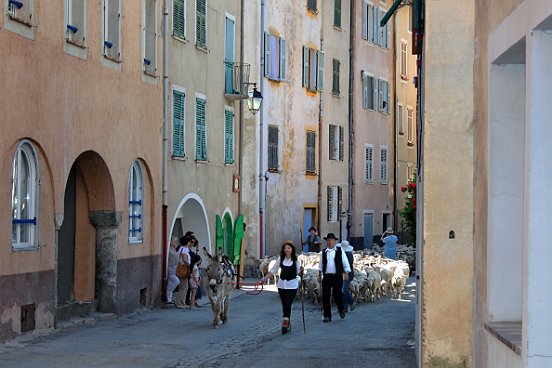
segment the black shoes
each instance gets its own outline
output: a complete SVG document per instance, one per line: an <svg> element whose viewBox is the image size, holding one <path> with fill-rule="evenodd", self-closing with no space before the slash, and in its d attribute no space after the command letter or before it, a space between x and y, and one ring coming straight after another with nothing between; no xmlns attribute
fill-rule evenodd
<svg viewBox="0 0 552 368"><path fill-rule="evenodd" d="M343 310L344 311L340 311L339 314L340 318L343 319L345 318L345 311Z"/></svg>
<svg viewBox="0 0 552 368"><path fill-rule="evenodd" d="M324 317L323 322L326 323L331 322L331 318L329 317Z"/></svg>

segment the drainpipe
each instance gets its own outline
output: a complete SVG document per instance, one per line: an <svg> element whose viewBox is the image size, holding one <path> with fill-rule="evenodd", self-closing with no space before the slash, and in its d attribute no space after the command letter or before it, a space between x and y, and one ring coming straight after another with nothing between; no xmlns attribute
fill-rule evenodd
<svg viewBox="0 0 552 368"><path fill-rule="evenodd" d="M392 76L393 84L393 101L394 101L392 113L392 120L394 123L392 129L393 139L394 161L393 176L394 176L393 183L393 227L397 232L398 226L398 184L397 180L398 176L398 140L396 104L397 102L397 55L396 49L397 44L396 23L396 17L394 14L393 19L393 24L392 37L393 41L392 45L393 61L393 72Z"/></svg>
<svg viewBox="0 0 552 368"><path fill-rule="evenodd" d="M265 212L266 200L266 176L264 168L264 110L263 105L261 105L260 114L260 127L259 140L260 138L259 153L259 241L260 239L259 253L260 257L266 256L266 245L265 232L266 228L263 216ZM264 53L261 46L260 55L260 74L259 87L261 91L264 91ZM260 39L262 44L264 37L265 15L265 0L261 0L261 8Z"/></svg>
<svg viewBox="0 0 552 368"><path fill-rule="evenodd" d="M162 44L163 72L163 127L162 132L163 136L162 141L162 239L161 243L162 249L162 290L166 290L167 278L167 254L168 250L167 227L168 190L167 182L168 162L168 138L169 100L168 61L168 0L163 0L163 39ZM166 298L165 293L162 293L162 299Z"/></svg>
<svg viewBox="0 0 552 368"><path fill-rule="evenodd" d="M322 137L323 129L323 115L324 111L323 104L323 91L320 91L319 96L319 120L318 124L319 140L318 149L319 153L318 186L317 203L318 209L317 230L321 231L320 225L321 221L320 211L322 198L322 160L322 145L323 141ZM324 50L323 46L324 44L323 29L321 29L320 46L320 50L323 51ZM340 227L340 233L341 231L341 225ZM304 229L305 231L308 229ZM341 216L341 214L338 215ZM303 239L300 240L303 241Z"/></svg>
<svg viewBox="0 0 552 368"><path fill-rule="evenodd" d="M244 83L243 85L244 59L244 0L241 0L240 7L240 59L240 66L239 83L240 93L243 93ZM239 139L238 152L238 174L240 178L240 183L242 178L242 156L243 148L242 144L243 140L243 101L241 98L239 101ZM242 198L241 183L240 185L240 189L238 193L238 217L241 213L242 203Z"/></svg>
<svg viewBox="0 0 552 368"><path fill-rule="evenodd" d="M349 145L348 156L348 195L347 222L346 226L347 228L347 238L349 242L351 239L351 231L350 233L353 211L353 143L354 133L353 122L354 124L353 111L354 79L354 46L355 24L355 0L350 0L350 37L349 60L349 75L348 114L349 118L348 125Z"/></svg>

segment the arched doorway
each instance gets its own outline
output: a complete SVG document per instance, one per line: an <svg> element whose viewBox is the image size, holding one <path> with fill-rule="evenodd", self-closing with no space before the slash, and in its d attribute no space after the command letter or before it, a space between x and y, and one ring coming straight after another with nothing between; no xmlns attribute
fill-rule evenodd
<svg viewBox="0 0 552 368"><path fill-rule="evenodd" d="M89 151L80 155L72 166L65 188L63 221L58 231L56 273L56 321L89 315L95 311L108 312L116 312L117 268L117 231L122 215L115 211L115 205L113 185L110 173L103 159L95 152Z"/></svg>
<svg viewBox="0 0 552 368"><path fill-rule="evenodd" d="M203 202L199 196L193 193L189 193L183 198L178 207L174 218L169 239L173 236L179 237L188 231L193 231L195 236L199 241L200 247L204 247L211 253L211 242L209 226L207 214Z"/></svg>

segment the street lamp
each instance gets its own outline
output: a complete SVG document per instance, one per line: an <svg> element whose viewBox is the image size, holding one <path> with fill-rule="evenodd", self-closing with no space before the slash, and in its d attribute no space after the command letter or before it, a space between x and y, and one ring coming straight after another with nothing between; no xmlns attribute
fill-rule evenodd
<svg viewBox="0 0 552 368"><path fill-rule="evenodd" d="M263 97L260 91L257 90L256 85L255 83L251 83L253 84L253 90L249 93L249 97L247 101L248 108L252 114L256 114L256 113L260 108L262 103Z"/></svg>

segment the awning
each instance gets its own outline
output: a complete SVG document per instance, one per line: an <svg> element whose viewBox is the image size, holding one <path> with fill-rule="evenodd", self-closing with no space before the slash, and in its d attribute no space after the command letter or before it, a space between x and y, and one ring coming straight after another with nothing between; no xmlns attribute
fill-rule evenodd
<svg viewBox="0 0 552 368"><path fill-rule="evenodd" d="M401 4L402 0L395 0L393 4L385 15L381 20L380 23L380 27L384 27L390 18L392 16L399 6Z"/></svg>

